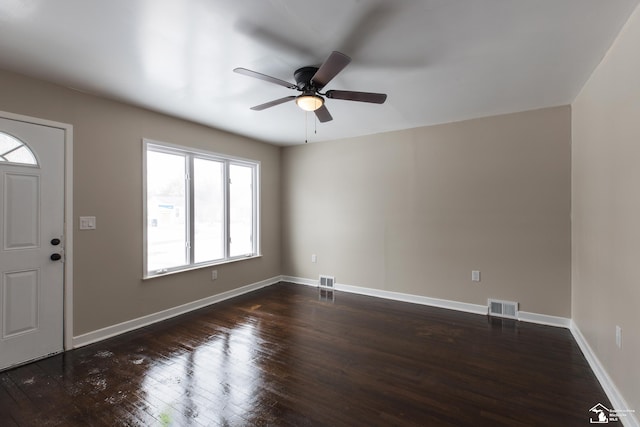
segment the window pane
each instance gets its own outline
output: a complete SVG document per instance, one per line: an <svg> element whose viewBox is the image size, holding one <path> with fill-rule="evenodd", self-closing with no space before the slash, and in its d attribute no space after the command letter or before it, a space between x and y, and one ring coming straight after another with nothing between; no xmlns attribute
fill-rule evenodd
<svg viewBox="0 0 640 427"><path fill-rule="evenodd" d="M22 146L9 153L4 156L7 160L9 162L27 164L34 165L37 163L33 154L27 147Z"/></svg>
<svg viewBox="0 0 640 427"><path fill-rule="evenodd" d="M19 164L38 165L35 157L31 150L19 140L8 134L0 132L0 162L21 163Z"/></svg>
<svg viewBox="0 0 640 427"><path fill-rule="evenodd" d="M231 240L230 247L230 257L241 255L250 254L254 253L252 238L253 240L253 196L252 192L253 174L253 168L247 166L231 164L229 168L230 180L230 236Z"/></svg>
<svg viewBox="0 0 640 427"><path fill-rule="evenodd" d="M0 132L0 155L4 155L5 153L9 152L14 149L21 146L23 144L19 140L12 136L8 134Z"/></svg>
<svg viewBox="0 0 640 427"><path fill-rule="evenodd" d="M186 190L185 186L186 166L184 155L169 154L147 150L147 268L149 272L183 265L187 264L186 203Z"/></svg>
<svg viewBox="0 0 640 427"><path fill-rule="evenodd" d="M224 179L224 163L216 161L195 158L193 175L194 183L194 256L196 263L224 258L224 192L223 187Z"/></svg>

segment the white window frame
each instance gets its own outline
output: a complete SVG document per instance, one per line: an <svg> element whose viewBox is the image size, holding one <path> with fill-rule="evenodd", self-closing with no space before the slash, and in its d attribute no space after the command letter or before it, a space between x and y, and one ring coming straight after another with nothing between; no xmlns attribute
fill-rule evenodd
<svg viewBox="0 0 640 427"><path fill-rule="evenodd" d="M142 142L143 154L143 278L146 279L165 275L254 258L261 256L260 245L260 161L251 160L164 142L144 138ZM147 230L148 225L147 194L147 154L148 150L186 156L187 175L185 179L186 203L187 210L186 219L187 255L187 263L183 265L149 272L147 266L148 241ZM224 165L224 174L223 178L224 186L224 257L216 260L197 263L193 261L195 248L190 244L194 238L194 229L192 225L194 208L194 186L190 176L192 175L193 161L195 157L220 162ZM252 253L229 257L231 243L229 234L230 226L230 189L229 169L230 165L241 165L253 168L252 194L253 198L253 220L252 231L253 249Z"/></svg>

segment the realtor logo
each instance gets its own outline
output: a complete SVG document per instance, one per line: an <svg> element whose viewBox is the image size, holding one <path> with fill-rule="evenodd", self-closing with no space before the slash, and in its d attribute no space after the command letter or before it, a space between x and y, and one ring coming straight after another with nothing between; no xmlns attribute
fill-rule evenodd
<svg viewBox="0 0 640 427"><path fill-rule="evenodd" d="M590 424L604 424L609 423L610 419L609 416L611 411L599 402L593 407L589 410L591 414L590 415Z"/></svg>
<svg viewBox="0 0 640 427"><path fill-rule="evenodd" d="M590 424L606 424L621 421L621 418L624 418L628 416L632 417L636 410L624 409L609 409L601 403L598 403L589 410L590 414Z"/></svg>

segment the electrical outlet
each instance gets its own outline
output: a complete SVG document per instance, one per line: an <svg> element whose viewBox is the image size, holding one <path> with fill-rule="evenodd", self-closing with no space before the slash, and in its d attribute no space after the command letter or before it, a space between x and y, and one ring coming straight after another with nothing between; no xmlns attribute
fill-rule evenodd
<svg viewBox="0 0 640 427"><path fill-rule="evenodd" d="M473 270L472 273L472 281L475 282L479 282L481 281L480 276L480 271L476 270Z"/></svg>
<svg viewBox="0 0 640 427"><path fill-rule="evenodd" d="M316 254L312 254L311 257L311 261L312 263L316 263L317 261L317 256Z"/></svg>
<svg viewBox="0 0 640 427"><path fill-rule="evenodd" d="M218 275L217 270L212 270L211 274L212 280L216 280L218 277Z"/></svg>
<svg viewBox="0 0 640 427"><path fill-rule="evenodd" d="M618 348L621 348L622 344L622 331L620 326L616 325L616 330L615 328L616 334L616 344Z"/></svg>

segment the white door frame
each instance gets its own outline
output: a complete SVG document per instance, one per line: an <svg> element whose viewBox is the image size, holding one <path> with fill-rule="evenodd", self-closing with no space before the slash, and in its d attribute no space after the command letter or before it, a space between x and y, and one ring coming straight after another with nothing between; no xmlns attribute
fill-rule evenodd
<svg viewBox="0 0 640 427"><path fill-rule="evenodd" d="M64 320L63 332L64 330L63 346L65 351L73 348L73 223L73 126L68 124L22 115L0 111L0 118L2 118L51 127L60 129L64 131L64 200L64 230L65 242L64 251L65 255L64 274L64 300L63 304Z"/></svg>

